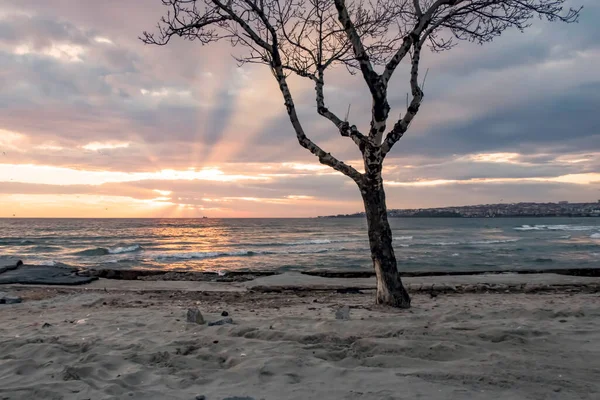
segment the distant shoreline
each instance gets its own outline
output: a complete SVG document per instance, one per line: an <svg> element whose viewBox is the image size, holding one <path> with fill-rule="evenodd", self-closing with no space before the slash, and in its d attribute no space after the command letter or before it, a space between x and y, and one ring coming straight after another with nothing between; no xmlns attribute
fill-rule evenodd
<svg viewBox="0 0 600 400"><path fill-rule="evenodd" d="M565 201L556 203L506 203L471 205L466 206L402 209L388 209L388 217L395 218L502 218L561 217L565 218L600 217L600 200L595 203L590 202L584 203L570 203ZM364 212L358 212L351 214L341 214L316 217L319 218L357 218L366 216Z"/></svg>
<svg viewBox="0 0 600 400"><path fill-rule="evenodd" d="M441 215L405 215L407 216L399 215L388 215L389 218L396 218L400 219L405 218L441 218L472 219L479 219L502 218L599 218L600 215L539 215L535 214L533 215L507 215L485 216ZM313 217L319 219L352 218L364 218L365 215L353 215L333 216L321 216Z"/></svg>

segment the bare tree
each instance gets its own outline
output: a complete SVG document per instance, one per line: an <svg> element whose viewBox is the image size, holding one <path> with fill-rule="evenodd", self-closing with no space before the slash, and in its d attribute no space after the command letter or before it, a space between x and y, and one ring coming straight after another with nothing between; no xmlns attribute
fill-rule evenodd
<svg viewBox="0 0 600 400"><path fill-rule="evenodd" d="M482 43L490 41L509 28L524 30L535 16L551 21L576 22L581 8L562 11L565 0L161 0L167 10L155 33L144 32L141 40L148 44L166 45L175 36L207 44L221 40L228 40L232 46L242 46L246 51L236 59L240 64L255 63L268 65L278 83L288 115L300 145L319 158L320 162L355 180L363 199L367 218L371 254L377 278L377 303L406 308L410 306L410 298L402 283L392 244L392 234L388 221L382 174L382 166L385 158L395 144L405 133L418 112L423 99L423 78L419 78L421 53L424 45L435 51L449 50L460 40ZM286 79L291 73L310 80L314 84L318 114L330 121L336 131L342 136L350 138L360 149L364 163L364 174L318 146L306 135ZM342 65L351 73L361 73L372 100L370 128L366 133L360 132L356 125L338 116L326 106L324 90L326 70ZM408 79L411 90L411 98L404 113L395 121L391 129L387 128L390 109L388 102L388 85L398 65L406 59L410 64Z"/></svg>

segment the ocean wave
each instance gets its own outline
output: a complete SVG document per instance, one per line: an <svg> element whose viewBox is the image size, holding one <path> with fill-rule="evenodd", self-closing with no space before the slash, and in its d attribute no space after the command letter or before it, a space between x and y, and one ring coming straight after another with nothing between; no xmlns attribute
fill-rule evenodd
<svg viewBox="0 0 600 400"><path fill-rule="evenodd" d="M278 242L274 243L268 243L263 245L270 246L291 246L312 245L327 244L342 243L359 242L363 242L367 240L366 238L346 238L344 239L312 239L293 242L281 243Z"/></svg>
<svg viewBox="0 0 600 400"><path fill-rule="evenodd" d="M513 243L519 241L519 239L518 238L514 238L512 239L499 239L483 240L467 242L469 244L492 244L509 243Z"/></svg>
<svg viewBox="0 0 600 400"><path fill-rule="evenodd" d="M66 267L70 268L71 266L67 264L54 260L44 260L42 261L38 261L34 264L32 264L37 266L56 267Z"/></svg>
<svg viewBox="0 0 600 400"><path fill-rule="evenodd" d="M544 230L548 230L552 231L556 230L563 231L586 231L598 229L598 226L571 225L565 224L561 224L559 225L522 225L518 227L512 228L515 230L521 231Z"/></svg>
<svg viewBox="0 0 600 400"><path fill-rule="evenodd" d="M289 243L280 243L283 245L302 245L321 244L329 244L339 242L344 242L343 240L327 239L313 239L311 240L301 241Z"/></svg>
<svg viewBox="0 0 600 400"><path fill-rule="evenodd" d="M590 238L595 239L600 239L600 233L594 233L590 235Z"/></svg>
<svg viewBox="0 0 600 400"><path fill-rule="evenodd" d="M347 251L353 251L358 249L348 249L343 247L341 248L325 248L306 250L269 251L267 250L251 250L229 251L196 252L168 253L155 255L153 258L158 261L171 260L182 260L207 259L225 257L249 257L263 255L286 255L317 254L330 252Z"/></svg>
<svg viewBox="0 0 600 400"><path fill-rule="evenodd" d="M180 260L199 259L216 258L221 257L250 256L270 254L274 254L274 252L264 251L257 251L243 250L245 251L219 252L188 252L182 253L160 254L154 257L155 260Z"/></svg>
<svg viewBox="0 0 600 400"><path fill-rule="evenodd" d="M394 241L399 241L412 240L413 238L413 236L398 236L393 238Z"/></svg>
<svg viewBox="0 0 600 400"><path fill-rule="evenodd" d="M232 244L232 246L270 247L291 247L300 246L315 245L332 244L341 243L362 242L366 242L367 238L342 238L338 239L311 239L288 242L280 242L274 241L270 242L240 243Z"/></svg>
<svg viewBox="0 0 600 400"><path fill-rule="evenodd" d="M5 239L0 239L0 245L21 246L27 246L34 245L37 243L36 242L32 240L23 239L7 238L3 238Z"/></svg>
<svg viewBox="0 0 600 400"><path fill-rule="evenodd" d="M109 250L109 254L119 254L133 252L141 251L142 250L142 246L138 244L134 244L134 245L125 246L121 246L107 249Z"/></svg>
<svg viewBox="0 0 600 400"><path fill-rule="evenodd" d="M488 262L475 262L470 264L473 268L474 267L492 268L497 266L497 264Z"/></svg>
<svg viewBox="0 0 600 400"><path fill-rule="evenodd" d="M543 225L537 225L533 226L529 225L520 225L522 226L512 228L515 230L521 231L540 230L546 229L544 228L547 226Z"/></svg>
<svg viewBox="0 0 600 400"><path fill-rule="evenodd" d="M106 248L99 247L101 248L88 249L80 251L73 253L73 255L82 256L100 256L109 254L109 250Z"/></svg>
<svg viewBox="0 0 600 400"><path fill-rule="evenodd" d="M74 253L74 255L83 256L101 256L111 254L120 254L141 251L142 249L141 245L137 244L126 246L119 246L111 248L107 248L101 247L79 251Z"/></svg>
<svg viewBox="0 0 600 400"><path fill-rule="evenodd" d="M49 260L47 261L41 261L35 264L35 265L42 266L55 266L60 263L54 260Z"/></svg>
<svg viewBox="0 0 600 400"><path fill-rule="evenodd" d="M445 241L425 243L421 245L428 246L446 246L467 245L465 246L472 245L478 245L495 244L512 243L516 242L520 240L520 238L512 238L510 239L491 239L485 240L463 241Z"/></svg>
<svg viewBox="0 0 600 400"><path fill-rule="evenodd" d="M28 252L57 252L62 250L62 248L61 247L53 246L49 246L39 245L37 246L33 246L27 249Z"/></svg>

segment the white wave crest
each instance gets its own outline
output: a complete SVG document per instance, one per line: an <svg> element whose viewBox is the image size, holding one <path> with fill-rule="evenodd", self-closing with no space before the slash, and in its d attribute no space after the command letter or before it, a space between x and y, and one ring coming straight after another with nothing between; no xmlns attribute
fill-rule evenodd
<svg viewBox="0 0 600 400"><path fill-rule="evenodd" d="M323 244L341 243L358 242L362 242L366 241L366 238L347 238L345 239L311 239L302 241L298 241L289 243L280 243L283 245L293 246L300 245Z"/></svg>
<svg viewBox="0 0 600 400"><path fill-rule="evenodd" d="M111 254L119 254L131 252L135 252L141 250L142 248L139 244L135 244L135 245L119 247L111 248L108 249L108 253Z"/></svg>
<svg viewBox="0 0 600 400"><path fill-rule="evenodd" d="M484 240L467 242L470 244L494 244L507 243L511 243L519 241L518 237L513 239L498 239Z"/></svg>
<svg viewBox="0 0 600 400"><path fill-rule="evenodd" d="M191 259L201 259L221 257L234 256L249 256L257 254L268 254L268 252L255 251L251 251L243 250L245 251L221 252L188 252L182 253L160 254L154 257L157 260L175 260L180 259L184 260Z"/></svg>
<svg viewBox="0 0 600 400"><path fill-rule="evenodd" d="M546 228L546 226L544 225L537 225L533 226L529 225L521 225L523 226L513 228L514 230L523 231L538 230L542 230Z"/></svg>
<svg viewBox="0 0 600 400"><path fill-rule="evenodd" d="M42 261L36 264L36 265L43 266L57 266L59 263L57 261L53 260L48 260L46 261Z"/></svg>
<svg viewBox="0 0 600 400"><path fill-rule="evenodd" d="M513 227L514 230L522 231L541 230L548 230L555 231L553 230L564 231L585 231L594 230L598 228L597 226L574 225L562 224L557 225L533 225L535 226L527 225L523 225L519 227Z"/></svg>
<svg viewBox="0 0 600 400"><path fill-rule="evenodd" d="M486 240L464 241L447 241L435 242L429 243L429 245L436 246L443 246L466 245L479 245L492 244L511 243L516 242L520 240L519 238L511 238L509 239L492 239Z"/></svg>
<svg viewBox="0 0 600 400"><path fill-rule="evenodd" d="M413 238L413 236L396 236L398 237L394 237L393 240L398 241L412 240Z"/></svg>

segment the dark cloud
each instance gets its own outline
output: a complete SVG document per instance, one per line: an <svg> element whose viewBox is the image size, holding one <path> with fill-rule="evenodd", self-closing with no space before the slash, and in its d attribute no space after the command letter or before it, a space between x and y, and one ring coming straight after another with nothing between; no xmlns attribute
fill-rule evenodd
<svg viewBox="0 0 600 400"><path fill-rule="evenodd" d="M517 182L513 183L452 184L433 187L417 187L408 189L404 187L387 187L387 193L390 200L387 205L391 208L409 208L414 206L423 207L458 206L464 205L479 204L508 203L528 201L537 202L553 202L564 200L575 202L584 202L595 201L600 195L599 185L588 186L558 183L534 182Z"/></svg>
<svg viewBox="0 0 600 400"><path fill-rule="evenodd" d="M570 92L558 94L556 96L501 110L491 110L484 116L471 120L452 124L442 129L436 127L418 135L407 134L398 144L395 151L401 154L409 154L413 153L434 155L453 154L465 154L481 152L499 152L506 151L532 153L539 152L543 149L559 148L563 151L578 152L588 150L590 142L600 143L600 121L597 117L597 111L600 107L600 81L573 88Z"/></svg>
<svg viewBox="0 0 600 400"><path fill-rule="evenodd" d="M584 173L588 172L584 165L571 164L571 165L560 164L540 165L526 165L503 163L491 163L471 161L459 161L457 162L450 162L440 165L406 169L401 168L393 173L387 174L385 178L396 181L409 181L417 179L425 179L430 180L439 179L462 180L490 178L549 178L569 174Z"/></svg>
<svg viewBox="0 0 600 400"><path fill-rule="evenodd" d="M93 32L84 32L76 26L67 21L59 20L43 15L29 15L11 15L9 23L4 22L0 27L0 43L13 44L19 44L26 43L34 49L39 50L48 47L57 42L66 42L74 44L86 45L90 43L90 36L93 36Z"/></svg>

